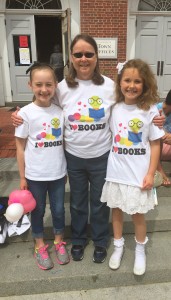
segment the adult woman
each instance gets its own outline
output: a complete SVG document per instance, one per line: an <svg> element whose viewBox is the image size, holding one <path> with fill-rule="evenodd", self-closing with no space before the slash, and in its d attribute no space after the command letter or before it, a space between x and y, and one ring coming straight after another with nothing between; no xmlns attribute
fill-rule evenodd
<svg viewBox="0 0 171 300"><path fill-rule="evenodd" d="M90 186L90 219L92 239L95 246L93 257L93 261L99 263L105 260L107 253L107 248L109 240L109 227L108 223L109 217L109 210L107 206L100 203L100 198L106 172L107 159L111 143L111 135L108 121L110 114L110 109L114 102L114 82L110 79L101 75L99 70L98 53L97 44L93 38L84 34L80 34L75 37L71 45L71 64L68 77L58 85L57 95L65 116L65 146L71 194L71 202L70 206L71 210L72 244L71 254L74 260L82 260L84 253L84 249L87 243L87 228L89 211L88 206L88 191Z"/></svg>
<svg viewBox="0 0 171 300"><path fill-rule="evenodd" d="M111 143L111 133L109 127L110 108L114 103L114 82L110 79L100 74L99 67L97 44L93 38L85 34L78 34L71 43L71 63L68 77L58 84L57 95L56 100L64 110L65 122L65 133L64 133L67 164L70 185L71 197L70 207L71 211L72 246L71 253L74 260L78 261L83 259L85 247L87 243L87 228L89 212L89 189L90 191L90 214L91 234L95 247L93 255L93 262L100 263L105 260L107 253L107 248L109 241L109 209L105 204L100 202L100 199L106 173L107 161Z"/></svg>

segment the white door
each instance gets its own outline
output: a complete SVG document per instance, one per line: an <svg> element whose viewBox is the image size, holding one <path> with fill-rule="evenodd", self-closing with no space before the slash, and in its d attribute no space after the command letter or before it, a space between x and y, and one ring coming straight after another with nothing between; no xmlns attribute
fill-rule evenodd
<svg viewBox="0 0 171 300"><path fill-rule="evenodd" d="M26 71L31 63L37 60L36 49L35 34L34 15L7 15L6 18L7 42L8 49L9 65L10 70L12 95L13 101L27 101L32 100L32 93L28 86L29 75L26 75Z"/></svg>
<svg viewBox="0 0 171 300"><path fill-rule="evenodd" d="M136 47L136 57L147 61L150 65L155 75L156 75L159 93L161 98L165 98L167 94L171 87L171 54L170 56L171 50L171 17L156 16L158 17L148 16L138 16L137 19Z"/></svg>

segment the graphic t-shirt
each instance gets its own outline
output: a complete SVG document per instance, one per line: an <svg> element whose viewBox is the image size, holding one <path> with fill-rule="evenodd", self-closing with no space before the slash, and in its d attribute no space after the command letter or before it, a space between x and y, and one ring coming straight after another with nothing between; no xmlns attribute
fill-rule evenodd
<svg viewBox="0 0 171 300"><path fill-rule="evenodd" d="M123 101L122 103L116 104L113 109L110 121L110 126L113 134L112 143L112 147L109 156L107 170L106 180L109 181L141 187L145 176L148 170L150 162L150 145L149 141L152 141L160 138L164 135L164 131L160 129L152 123L153 118L158 115L158 111L156 106L152 106L149 111L145 111L140 109L135 105L126 105Z"/></svg>
<svg viewBox="0 0 171 300"><path fill-rule="evenodd" d="M25 177L32 180L41 181L50 181L58 179L64 177L66 174L66 160L64 155L63 144L63 123L64 117L61 108L53 104L49 107L40 107L34 104L35 103L30 103L22 108L18 113L24 120L23 124L15 129L15 136L22 138L27 138L27 141L25 151Z"/></svg>
<svg viewBox="0 0 171 300"><path fill-rule="evenodd" d="M65 149L70 153L75 156L83 158L91 158L98 157L110 150L111 144L111 134L109 126L109 120L111 107L114 103L114 82L110 79L104 76L105 82L101 85L96 85L90 80L77 80L80 86L73 88L69 88L64 80L58 84L57 95L60 105L63 109L65 120Z"/></svg>

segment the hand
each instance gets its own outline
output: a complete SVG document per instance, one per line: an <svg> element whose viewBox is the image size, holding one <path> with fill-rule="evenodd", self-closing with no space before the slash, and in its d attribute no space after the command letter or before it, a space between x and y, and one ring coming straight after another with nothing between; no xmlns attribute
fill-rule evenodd
<svg viewBox="0 0 171 300"><path fill-rule="evenodd" d="M13 124L13 126L17 127L23 123L23 119L19 116L17 116L17 114L20 109L20 107L17 107L15 113L14 111L11 115L11 117Z"/></svg>
<svg viewBox="0 0 171 300"><path fill-rule="evenodd" d="M20 178L20 189L23 190L27 190L28 188L28 186L26 178L22 178L21 180Z"/></svg>
<svg viewBox="0 0 171 300"><path fill-rule="evenodd" d="M154 182L154 176L153 176L149 174L148 174L144 177L143 184L143 185L141 189L144 190L149 190L153 188Z"/></svg>
<svg viewBox="0 0 171 300"><path fill-rule="evenodd" d="M171 145L171 133L167 133L167 131L164 136L162 138L163 143Z"/></svg>
<svg viewBox="0 0 171 300"><path fill-rule="evenodd" d="M164 122L165 124L165 116L163 114L162 110L159 110L160 115L155 117L154 117L153 121L154 125L155 125L162 129L163 127Z"/></svg>

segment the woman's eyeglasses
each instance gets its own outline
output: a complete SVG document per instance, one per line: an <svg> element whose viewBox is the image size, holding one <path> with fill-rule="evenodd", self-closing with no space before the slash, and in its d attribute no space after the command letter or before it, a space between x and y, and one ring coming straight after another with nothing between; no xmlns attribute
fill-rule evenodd
<svg viewBox="0 0 171 300"><path fill-rule="evenodd" d="M95 54L96 53L88 52L83 53L81 52L77 52L72 54L75 58L82 58L84 56L87 58L92 58Z"/></svg>

